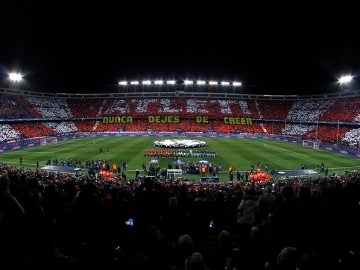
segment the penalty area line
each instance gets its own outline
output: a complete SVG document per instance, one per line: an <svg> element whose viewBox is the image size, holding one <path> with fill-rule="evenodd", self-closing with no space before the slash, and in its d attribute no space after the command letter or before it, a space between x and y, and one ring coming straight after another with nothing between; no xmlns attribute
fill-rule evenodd
<svg viewBox="0 0 360 270"><path fill-rule="evenodd" d="M276 146L265 144L263 144L265 147L274 149L278 149L284 151L295 153L295 154L307 157L311 157L310 156L300 153L299 153L295 151L290 150Z"/></svg>

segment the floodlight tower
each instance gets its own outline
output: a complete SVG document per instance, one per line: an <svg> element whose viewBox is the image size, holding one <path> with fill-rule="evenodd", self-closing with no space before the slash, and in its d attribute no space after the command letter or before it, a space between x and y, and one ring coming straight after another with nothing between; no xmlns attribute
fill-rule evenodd
<svg viewBox="0 0 360 270"><path fill-rule="evenodd" d="M353 76L351 75L343 75L345 76L341 76L338 80L339 83L341 87L341 90L351 90L351 83L353 79ZM348 86L348 88L344 88L347 86Z"/></svg>
<svg viewBox="0 0 360 270"><path fill-rule="evenodd" d="M10 82L10 88L17 88L19 85L23 80L23 75L21 73L17 72L11 72L8 74L8 78Z"/></svg>
<svg viewBox="0 0 360 270"><path fill-rule="evenodd" d="M23 79L23 75L19 73L15 72L12 72L8 74L9 80L14 83L17 83L22 81Z"/></svg>
<svg viewBox="0 0 360 270"><path fill-rule="evenodd" d="M351 82L353 78L352 75L344 75L346 76L341 76L338 81L340 84L347 84Z"/></svg>

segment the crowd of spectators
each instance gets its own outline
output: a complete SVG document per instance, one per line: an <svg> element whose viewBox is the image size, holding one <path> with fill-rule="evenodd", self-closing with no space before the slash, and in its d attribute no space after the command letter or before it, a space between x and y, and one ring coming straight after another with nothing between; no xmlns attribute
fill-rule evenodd
<svg viewBox="0 0 360 270"><path fill-rule="evenodd" d="M20 119L27 118L29 117L29 113L23 108L25 107L19 106L19 105L16 98L15 97L0 95L0 119Z"/></svg>
<svg viewBox="0 0 360 270"><path fill-rule="evenodd" d="M0 243L1 267L8 266L12 269L26 268L47 269L91 269L95 268L116 269L329 269L359 269L360 263L359 232L360 190L359 186L360 172L356 171L347 174L322 178L300 178L279 180L266 183L239 182L205 183L194 181L157 181L141 177L137 180L128 181L119 176L106 180L92 176L74 176L20 169L0 163L0 227L3 232Z"/></svg>
<svg viewBox="0 0 360 270"><path fill-rule="evenodd" d="M322 113L329 109L334 103L336 101L333 99L320 99L318 100L304 100L296 101L293 105L287 116L286 120L301 121L317 121Z"/></svg>
<svg viewBox="0 0 360 270"><path fill-rule="evenodd" d="M314 121L318 120L327 121L346 121L350 122L355 121L360 113L359 106L360 98L320 99L316 100L312 99L293 101L271 100L241 100L219 99L188 98L184 99L170 98L119 99L79 99L67 98L69 99L58 98L27 96L1 96L0 107L0 114L1 118L26 118L31 117L48 119L46 118L69 119L73 117L80 118L97 117L97 116L113 114L123 114L137 117L146 115L171 114L179 114L184 117L200 114L204 114L209 116L232 115L246 116L246 117L282 120L307 121Z"/></svg>
<svg viewBox="0 0 360 270"><path fill-rule="evenodd" d="M341 127L337 128L337 126L332 125L334 126L325 125L327 126L320 125L311 131L307 133L306 134L306 138L312 140L318 140L320 139L321 141L333 143L338 142L338 137L340 141L341 139L345 142L344 140L347 139L343 136L351 129L347 127Z"/></svg>
<svg viewBox="0 0 360 270"><path fill-rule="evenodd" d="M356 128L358 129L353 129L345 133L344 137L342 139L343 142L351 146L356 147L357 147L360 140L360 128Z"/></svg>
<svg viewBox="0 0 360 270"><path fill-rule="evenodd" d="M96 121L74 121L74 122L76 126L77 130L84 132L92 132L96 128L95 123L96 125Z"/></svg>
<svg viewBox="0 0 360 270"><path fill-rule="evenodd" d="M282 134L282 132L285 127L285 123L273 122L265 122L263 123L265 130L266 128L267 133L272 134Z"/></svg>
<svg viewBox="0 0 360 270"><path fill-rule="evenodd" d="M103 104L103 100L99 99L67 99L66 102L67 103L73 117L78 118L86 118L95 117L99 116L100 108L101 108Z"/></svg>
<svg viewBox="0 0 360 270"><path fill-rule="evenodd" d="M20 138L21 137L20 134L9 125L7 124L0 124L0 142L5 142L13 140L16 140Z"/></svg>
<svg viewBox="0 0 360 270"><path fill-rule="evenodd" d="M120 114L126 114L124 115L130 114L130 109L128 103L128 101L124 100L109 100L109 101L111 104L112 105L106 104L105 109L103 112L105 115L110 115L119 113ZM141 104L146 108L145 104ZM141 109L141 105L140 107L137 109ZM144 103L146 102L144 99ZM146 111L147 110L143 111L146 112Z"/></svg>
<svg viewBox="0 0 360 270"><path fill-rule="evenodd" d="M51 128L47 126L42 123L30 123L32 124L26 123L18 123L16 124L11 124L11 127L15 130L20 134L27 138L31 138L48 136L52 136L56 135L56 132Z"/></svg>
<svg viewBox="0 0 360 270"><path fill-rule="evenodd" d="M66 101L66 99L59 98L39 97L28 96L27 98L26 96L26 101L41 114L44 119L71 119L74 117L73 116L70 111L69 107Z"/></svg>
<svg viewBox="0 0 360 270"><path fill-rule="evenodd" d="M43 118L40 112L39 112L28 102L27 101L24 96L17 96L16 99L19 106L20 107L24 108L30 115L27 117L31 118L35 118L39 119Z"/></svg>
<svg viewBox="0 0 360 270"><path fill-rule="evenodd" d="M72 133L78 131L78 130L74 122L71 121L67 122L64 121L60 122L46 122L45 125L46 125L54 130L56 130L57 133L60 134Z"/></svg>
<svg viewBox="0 0 360 270"><path fill-rule="evenodd" d="M328 108L324 111L320 117L320 120L329 121L338 121L351 122L355 120L356 121L357 120L357 116L360 115L360 98L350 98L346 99L336 99L334 103Z"/></svg>
<svg viewBox="0 0 360 270"><path fill-rule="evenodd" d="M309 132L314 131L312 130L316 129L316 125L298 124L286 124L285 128L282 130L282 134L286 135L295 136L302 136Z"/></svg>
<svg viewBox="0 0 360 270"><path fill-rule="evenodd" d="M281 120L286 119L288 115L290 110L294 104L293 103L295 102L291 101L287 101L269 100L257 100L258 106L258 108L262 116L262 118L266 119L270 119Z"/></svg>
<svg viewBox="0 0 360 270"><path fill-rule="evenodd" d="M168 131L205 132L213 131L223 133L243 133L274 134L296 136L306 139L312 139L316 138L334 143L339 141L349 145L355 145L357 131L355 126L346 126L340 122L339 132L335 129L333 124L323 124L318 127L317 121L345 121L353 124L360 119L359 98L325 99L310 99L293 101L271 100L244 100L189 98L182 99L174 98L115 99L77 99L71 98L65 99L61 98L26 96L2 96L0 103L0 118L8 119L21 117L28 118L41 118L45 121L40 124L35 122L27 123L22 122L12 124L2 132L2 141L14 139L14 133L25 137L53 135L81 131L90 132L95 131L99 132L112 131L152 131L163 132ZM279 120L284 122L263 122L253 121L253 126L224 124L223 117L228 115L246 117L254 119ZM133 123L108 124L101 123L101 116L112 115L128 115L134 117ZM147 115L178 115L181 120L177 123L149 123ZM196 123L195 116L209 116L209 123ZM59 119L60 122L47 122L46 119ZM98 121L85 119L89 118L99 117ZM15 133L9 130L15 129Z"/></svg>

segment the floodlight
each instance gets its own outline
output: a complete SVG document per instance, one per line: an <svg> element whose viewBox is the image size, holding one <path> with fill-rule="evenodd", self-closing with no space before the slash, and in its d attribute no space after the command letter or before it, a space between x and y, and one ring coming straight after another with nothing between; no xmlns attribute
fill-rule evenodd
<svg viewBox="0 0 360 270"><path fill-rule="evenodd" d="M143 83L141 84L146 85L151 85L151 81L149 80L145 80L141 82Z"/></svg>
<svg viewBox="0 0 360 270"><path fill-rule="evenodd" d="M222 86L226 86L230 85L230 82L224 81L222 81L221 84Z"/></svg>
<svg viewBox="0 0 360 270"><path fill-rule="evenodd" d="M162 85L164 82L161 80L155 80L154 83L156 85Z"/></svg>
<svg viewBox="0 0 360 270"><path fill-rule="evenodd" d="M338 81L339 81L340 84L345 84L351 82L352 78L352 77L351 75L348 75L340 77Z"/></svg>
<svg viewBox="0 0 360 270"><path fill-rule="evenodd" d="M9 76L8 74L10 80L14 82L20 82L22 80L23 76L22 74L14 72L10 73L9 72Z"/></svg>
<svg viewBox="0 0 360 270"><path fill-rule="evenodd" d="M197 81L196 83L199 85L205 85L207 83L204 81Z"/></svg>
<svg viewBox="0 0 360 270"><path fill-rule="evenodd" d="M218 85L218 82L216 81L209 81L209 85Z"/></svg>
<svg viewBox="0 0 360 270"><path fill-rule="evenodd" d="M233 86L241 86L243 84L240 82L233 82Z"/></svg>
<svg viewBox="0 0 360 270"><path fill-rule="evenodd" d="M187 85L193 84L193 81L187 80L186 81L185 79L184 84Z"/></svg>
<svg viewBox="0 0 360 270"><path fill-rule="evenodd" d="M127 85L127 81L120 81L119 84L120 85L124 86Z"/></svg>
<svg viewBox="0 0 360 270"><path fill-rule="evenodd" d="M176 83L176 81L174 80L170 80L165 82L168 84L173 85L177 84Z"/></svg>
<svg viewBox="0 0 360 270"><path fill-rule="evenodd" d="M130 84L133 85L138 85L139 83L139 81L131 81Z"/></svg>

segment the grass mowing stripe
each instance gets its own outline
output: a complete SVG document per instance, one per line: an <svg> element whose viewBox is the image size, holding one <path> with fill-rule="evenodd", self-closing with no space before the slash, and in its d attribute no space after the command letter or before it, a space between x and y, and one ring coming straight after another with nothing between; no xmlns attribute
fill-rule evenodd
<svg viewBox="0 0 360 270"><path fill-rule="evenodd" d="M296 144L287 144L283 142L275 141L271 141L271 143L278 144L288 147L297 151L303 151L309 155L309 158L301 163L307 164L309 168L316 168L322 162L324 162L326 167L331 168L340 168L338 169L344 168L353 167L354 163L358 163L359 159L354 157L343 155L339 153L335 153L327 150L308 148L302 147L302 145Z"/></svg>
<svg viewBox="0 0 360 270"><path fill-rule="evenodd" d="M267 139L267 144L272 146L277 147L288 149L288 150L296 152L298 154L299 154L305 155L310 154L311 157L314 149L312 148L308 148L304 147L300 144L292 142L286 142L277 140L273 140ZM259 141L258 139L257 141Z"/></svg>
<svg viewBox="0 0 360 270"><path fill-rule="evenodd" d="M267 162L270 166L270 168L283 169L288 168L295 169L301 165L302 158L292 152L282 151L282 149L276 148L265 148L263 142L255 139L246 139L246 143L251 150L255 152L255 151L260 152L264 156L264 160L259 160L259 162Z"/></svg>
<svg viewBox="0 0 360 270"><path fill-rule="evenodd" d="M61 150L53 151L53 153L56 153L72 149L83 146L92 144L94 143L85 143L83 144L78 144L74 146L60 149ZM104 138L103 140L105 140Z"/></svg>
<svg viewBox="0 0 360 270"><path fill-rule="evenodd" d="M350 168L360 168L359 158L350 157L329 151L302 147L302 144L297 144L275 140L260 139L218 138L201 138L209 143L203 150L214 150L217 154L217 158L180 158L190 162L198 161L201 159L206 159L214 165L218 164L222 164L223 170L220 179L228 180L227 169L229 165L233 165L233 170L249 170L250 165L256 165L258 162L270 164L270 169L299 169L302 162L310 168L314 168L323 161L328 168L334 170L343 171ZM101 137L95 138L91 137L72 140L63 141L45 146L37 146L25 149L16 150L11 152L0 153L0 159L15 165L19 164L19 156L23 155L23 165L26 167L35 167L36 161L43 165L48 161L56 158L59 160L79 159L83 162L90 159L106 159L112 162L127 161L129 165L128 168L130 178L132 172L129 171L139 168L141 170L141 164L149 162L151 158L144 156L144 149L154 149L153 145L153 141L159 139L155 137ZM167 168L167 165L174 160L171 158L161 158L159 164L161 168ZM99 147L104 148L103 155L100 155ZM191 175L195 179L199 179L199 176ZM111 149L108 154L107 150L108 145ZM264 146L265 143L269 147Z"/></svg>
<svg viewBox="0 0 360 270"><path fill-rule="evenodd" d="M220 164L222 165L223 169L223 170L227 170L228 166L232 165L235 169L236 163L239 164L240 158L242 156L239 156L238 147L235 147L236 141L234 140L232 141L226 140L226 142L222 142L217 140L211 140L210 142L212 146L212 147L217 154L217 156L215 159L215 163ZM229 145L230 142L233 145Z"/></svg>
<svg viewBox="0 0 360 270"><path fill-rule="evenodd" d="M305 156L305 157L309 157L311 156L307 155L291 150L290 150L276 146L267 144L263 144L265 147L270 148L274 148L278 149L282 151L286 151L294 153L298 155Z"/></svg>

